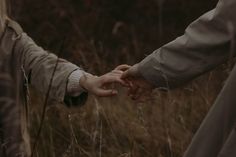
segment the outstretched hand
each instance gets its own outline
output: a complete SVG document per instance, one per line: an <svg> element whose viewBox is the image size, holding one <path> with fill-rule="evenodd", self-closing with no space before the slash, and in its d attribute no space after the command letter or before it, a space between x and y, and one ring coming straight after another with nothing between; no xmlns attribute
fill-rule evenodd
<svg viewBox="0 0 236 157"><path fill-rule="evenodd" d="M138 70L138 65L136 64L132 66L126 65L121 65L115 68L117 69L114 70L123 71L123 75L122 73L121 78L122 79L129 85L128 95L134 100L141 100L145 99L145 97L149 96L152 91L154 88L155 87L151 84L144 78L143 77Z"/></svg>
<svg viewBox="0 0 236 157"><path fill-rule="evenodd" d="M126 82L120 78L122 77L123 71L117 69L110 72L98 77L90 74L86 74L82 76L80 80L80 84L82 87L83 88L89 92L97 96L104 97L114 96L118 94L118 91L114 89L113 89L112 85L115 83L118 83L124 86L127 86Z"/></svg>

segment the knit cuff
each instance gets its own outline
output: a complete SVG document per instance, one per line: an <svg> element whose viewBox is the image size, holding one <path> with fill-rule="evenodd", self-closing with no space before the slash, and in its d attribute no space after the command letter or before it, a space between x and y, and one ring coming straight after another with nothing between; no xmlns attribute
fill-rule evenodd
<svg viewBox="0 0 236 157"><path fill-rule="evenodd" d="M85 76L85 72L79 69L71 73L68 79L67 90L67 95L75 97L80 95L84 92L86 92L86 90L80 86L79 81L80 83L80 79L84 74Z"/></svg>

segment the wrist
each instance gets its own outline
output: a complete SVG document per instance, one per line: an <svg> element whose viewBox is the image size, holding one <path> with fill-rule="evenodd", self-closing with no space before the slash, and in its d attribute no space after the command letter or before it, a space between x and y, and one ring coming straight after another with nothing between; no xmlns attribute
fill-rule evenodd
<svg viewBox="0 0 236 157"><path fill-rule="evenodd" d="M80 79L79 82L80 85L82 89L85 89L83 90L87 91L86 83L88 75L87 77L86 74L83 74Z"/></svg>
<svg viewBox="0 0 236 157"><path fill-rule="evenodd" d="M81 87L82 88L86 91L90 91L89 90L90 86L89 88L89 83L92 78L96 77L98 76L95 76L89 73L84 73L81 77L79 81L79 83Z"/></svg>
<svg viewBox="0 0 236 157"><path fill-rule="evenodd" d="M67 90L67 95L72 96L78 96L84 92L85 92L87 91L83 88L82 87L80 83L81 78L84 76L85 72L81 70L79 70L79 69L71 73L68 79Z"/></svg>

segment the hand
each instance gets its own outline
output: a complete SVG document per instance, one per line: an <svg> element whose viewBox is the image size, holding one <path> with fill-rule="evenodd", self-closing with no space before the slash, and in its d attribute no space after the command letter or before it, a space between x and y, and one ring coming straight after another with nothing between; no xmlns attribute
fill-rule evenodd
<svg viewBox="0 0 236 157"><path fill-rule="evenodd" d="M125 80L124 82L121 78L123 71L119 70L113 70L113 71L98 77L90 74L86 74L81 77L80 82L81 87L85 89L89 92L97 96L103 97L114 96L118 94L118 91L114 89L113 89L109 86L115 83L123 84L121 85L126 86Z"/></svg>
<svg viewBox="0 0 236 157"><path fill-rule="evenodd" d="M136 64L133 66L125 65L121 65L116 68L116 70L123 71L125 71L124 72L121 77L128 85L129 83L129 88L128 95L131 96L132 99L137 100L141 100L145 99L145 97L149 96L152 91L154 88L155 87L151 84L144 78L143 77L138 70L138 65Z"/></svg>

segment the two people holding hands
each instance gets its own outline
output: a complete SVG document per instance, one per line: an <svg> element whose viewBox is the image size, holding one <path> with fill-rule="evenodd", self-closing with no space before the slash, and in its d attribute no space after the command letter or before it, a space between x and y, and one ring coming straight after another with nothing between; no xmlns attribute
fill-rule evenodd
<svg viewBox="0 0 236 157"><path fill-rule="evenodd" d="M28 157L31 155L29 138L27 131L27 110L27 105L24 101L24 85L25 80L45 95L50 85L51 75L54 71L55 64L58 62L54 77L51 86L50 98L62 102L64 101L67 105L75 105L79 103L84 103L87 97L87 92L100 96L112 96L117 95L117 91L106 87L114 83L119 83L124 86L128 87L129 95L134 99L138 99L155 88L169 89L174 88L187 82L225 62L231 56L235 56L236 16L235 17L236 0L219 0L216 8L208 12L190 24L183 35L171 42L159 48L139 63L132 66L125 65L121 65L111 72L98 77L85 72L75 65L57 57L38 46L34 42L21 28L18 24L7 17L6 5L5 0L0 0L0 11L1 59L7 57L7 63L2 65L9 64L10 70L7 71L12 78L14 87L13 93L14 101L8 102L1 102L0 118L0 128L1 132L0 143L0 156L15 157L15 156ZM236 99L235 95L236 83L236 65L231 72L222 90L205 119L196 133L190 145L184 155L184 157L236 157Z"/></svg>
<svg viewBox="0 0 236 157"><path fill-rule="evenodd" d="M79 84L82 88L91 93L98 96L103 97L113 96L118 94L117 90L115 89L111 89L109 88L109 84L118 83L123 86L127 88L128 88L128 95L134 100L141 98L141 96L145 95L150 93L154 87L146 80L143 77L140 73L138 69L138 64L131 66L124 64L117 67L112 71L99 77L86 73L80 77Z"/></svg>
<svg viewBox="0 0 236 157"><path fill-rule="evenodd" d="M236 18L235 14L236 4L236 0L219 0L219 1L215 8L201 16L187 27L184 34L173 41L161 47L145 58L139 63L131 67L124 65L119 66L115 69L123 71L121 78L129 84L129 92L133 99L138 99L145 92L151 91L154 87L168 90L184 84L226 62L230 59L236 56L235 44L236 30ZM189 146L183 156L186 157L236 157L236 99L235 95L236 85L236 65L234 65L222 89L198 130L195 134Z"/></svg>

